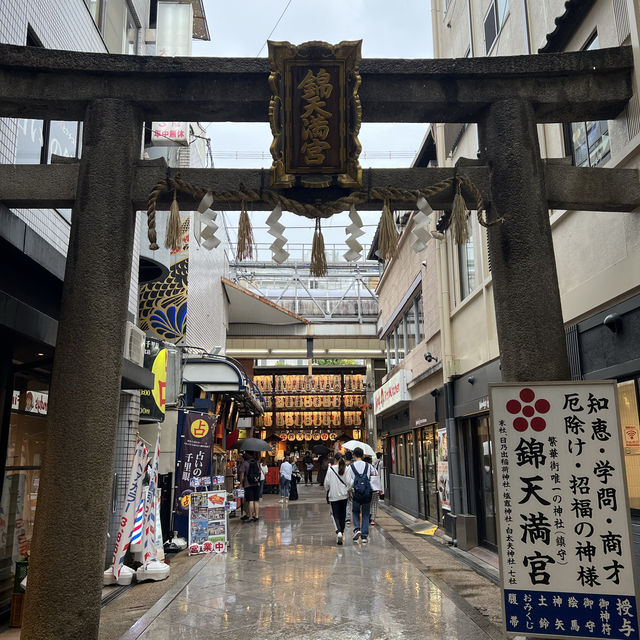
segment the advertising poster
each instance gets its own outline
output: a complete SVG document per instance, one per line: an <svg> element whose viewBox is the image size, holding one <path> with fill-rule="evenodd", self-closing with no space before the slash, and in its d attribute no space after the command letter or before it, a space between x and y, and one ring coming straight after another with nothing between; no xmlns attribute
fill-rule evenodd
<svg viewBox="0 0 640 640"><path fill-rule="evenodd" d="M226 551L227 541L227 511L225 507L226 499L226 491L217 491L207 492L192 492L189 509L189 555Z"/></svg>
<svg viewBox="0 0 640 640"><path fill-rule="evenodd" d="M598 382L504 384L491 385L491 409L498 505L500 560L506 630L509 635L564 638L638 639L638 619L629 513L614 381Z"/></svg>
<svg viewBox="0 0 640 640"><path fill-rule="evenodd" d="M447 433L446 428L438 429L437 473L437 487L441 508L451 511L450 500L449 467L448 458L448 450Z"/></svg>
<svg viewBox="0 0 640 640"><path fill-rule="evenodd" d="M182 424L181 443L179 454L177 454L176 469L176 513L186 515L189 511L189 497L192 491L191 484L191 478L199 478L210 474L214 430L217 420L217 416L192 412L184 413L184 419Z"/></svg>
<svg viewBox="0 0 640 640"><path fill-rule="evenodd" d="M154 376L154 389L142 389L140 393L140 417L146 420L162 422L165 418L166 402L167 367L168 352L161 341L153 338L146 338L145 342L144 363L144 367L152 372Z"/></svg>

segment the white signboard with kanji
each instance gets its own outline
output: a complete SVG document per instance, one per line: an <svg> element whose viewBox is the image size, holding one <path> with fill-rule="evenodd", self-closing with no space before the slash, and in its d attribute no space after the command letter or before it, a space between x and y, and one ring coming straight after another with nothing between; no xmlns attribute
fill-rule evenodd
<svg viewBox="0 0 640 640"><path fill-rule="evenodd" d="M507 633L512 635L566 638L639 639L632 545L615 382L598 382L497 384L490 387L493 444L504 618Z"/></svg>

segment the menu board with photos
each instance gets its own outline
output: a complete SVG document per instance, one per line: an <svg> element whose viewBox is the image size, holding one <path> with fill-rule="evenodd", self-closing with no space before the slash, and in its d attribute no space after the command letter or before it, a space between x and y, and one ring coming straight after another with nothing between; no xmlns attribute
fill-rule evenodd
<svg viewBox="0 0 640 640"><path fill-rule="evenodd" d="M226 491L203 491L190 494L189 515L189 555L214 552L221 553L227 551L228 529L228 514L226 506Z"/></svg>

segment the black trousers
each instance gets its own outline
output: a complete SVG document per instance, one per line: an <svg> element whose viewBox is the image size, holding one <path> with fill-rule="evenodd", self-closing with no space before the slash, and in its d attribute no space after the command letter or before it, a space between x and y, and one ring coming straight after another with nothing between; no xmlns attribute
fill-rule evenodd
<svg viewBox="0 0 640 640"><path fill-rule="evenodd" d="M306 468L304 472L305 474L305 484L309 483L313 484L312 476L313 470L306 470Z"/></svg>
<svg viewBox="0 0 640 640"><path fill-rule="evenodd" d="M336 533L344 533L345 525L346 513L348 501L347 498L343 500L333 501L330 504L332 512L332 517L334 522Z"/></svg>

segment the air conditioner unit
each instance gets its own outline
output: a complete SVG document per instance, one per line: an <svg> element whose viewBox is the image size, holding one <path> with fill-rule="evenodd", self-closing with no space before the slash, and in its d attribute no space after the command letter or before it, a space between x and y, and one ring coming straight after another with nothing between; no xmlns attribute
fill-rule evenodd
<svg viewBox="0 0 640 640"><path fill-rule="evenodd" d="M134 323L127 321L126 326L126 332L124 348L124 357L129 360L142 367L144 363L145 341L146 337L145 332L138 327Z"/></svg>

